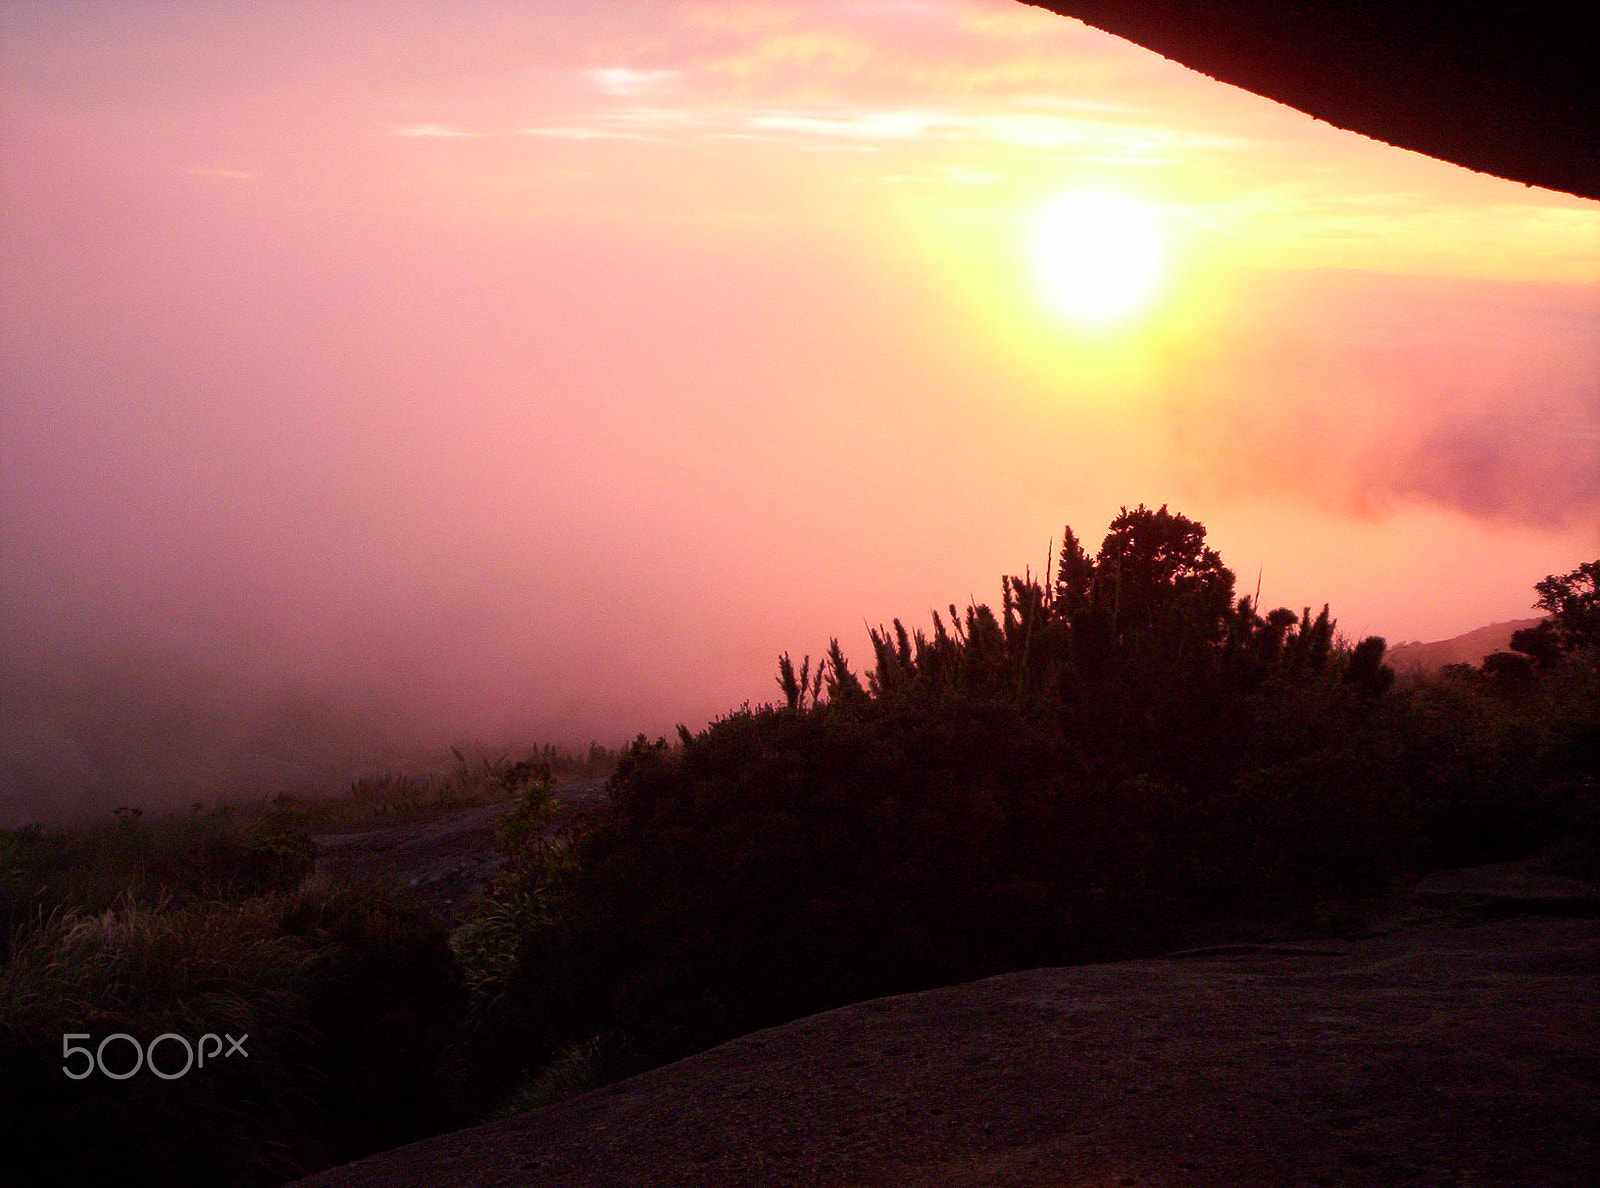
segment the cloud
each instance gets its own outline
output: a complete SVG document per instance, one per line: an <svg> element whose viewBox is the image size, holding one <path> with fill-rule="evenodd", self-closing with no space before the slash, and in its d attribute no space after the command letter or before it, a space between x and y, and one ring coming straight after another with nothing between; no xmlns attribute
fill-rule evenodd
<svg viewBox="0 0 1600 1188"><path fill-rule="evenodd" d="M921 137L957 127L960 121L936 112L913 110L860 110L845 113L817 114L793 111L772 112L747 116L744 122L748 127L763 131L791 132L822 136L894 140Z"/></svg>
<svg viewBox="0 0 1600 1188"><path fill-rule="evenodd" d="M630 106L606 113L602 118L619 123L668 127L713 126L720 120L726 121L736 117L728 113L717 113L686 108L670 108L647 106Z"/></svg>
<svg viewBox="0 0 1600 1188"><path fill-rule="evenodd" d="M833 102L814 105L694 107L629 106L590 115L580 131L538 130L540 135L600 138L603 126L646 126L659 133L682 132L720 139L762 140L812 150L829 141L882 146L937 142L998 145L1024 150L1073 147L1087 160L1140 164L1247 150L1248 143L1235 138L1088 115L1066 115L1058 111L992 110L929 106L881 106ZM619 138L630 134L619 130L609 134Z"/></svg>
<svg viewBox="0 0 1600 1188"><path fill-rule="evenodd" d="M915 93L931 96L1006 97L1028 92L1096 98L1115 88L1125 96L1159 90L1162 80L1187 71L1157 56L1069 20L1022 5L941 0L936 3L817 3L791 7L780 15L771 5L743 10L735 20L718 20L696 13L682 13L678 53L692 61L695 71L737 84L744 94L813 95L823 81L835 93L846 87L863 99Z"/></svg>
<svg viewBox="0 0 1600 1188"><path fill-rule="evenodd" d="M665 69L650 69L642 70L623 67L614 67L584 71L585 76L603 91L614 96L631 98L656 88L658 84L678 76L680 71Z"/></svg>
<svg viewBox="0 0 1600 1188"><path fill-rule="evenodd" d="M416 138L485 138L489 133L463 130L435 123L427 123L422 125L407 126L394 129L397 135Z"/></svg>
<svg viewBox="0 0 1600 1188"><path fill-rule="evenodd" d="M791 26L800 15L792 6L765 0L717 0L710 3L686 3L679 8L679 17L687 26L715 32L747 35L766 32Z"/></svg>
<svg viewBox="0 0 1600 1188"><path fill-rule="evenodd" d="M1387 459L1391 472L1385 475L1396 496L1456 508L1474 517L1518 520L1553 526L1600 517L1600 405L1599 401L1586 425L1571 417L1542 415L1536 410L1519 413L1504 411L1473 418L1447 418L1428 428L1410 450Z"/></svg>
<svg viewBox="0 0 1600 1188"><path fill-rule="evenodd" d="M640 133L608 128L573 126L552 126L550 127L530 127L517 130L519 135L575 140L622 140L655 141L661 138Z"/></svg>
<svg viewBox="0 0 1600 1188"><path fill-rule="evenodd" d="M1478 519L1541 528L1600 525L1600 316L1586 287L1328 272L1258 276L1254 293L1237 301L1229 324L1204 345L1192 344L1170 359L1165 416L1176 466L1197 487L1249 495L1289 495L1324 509L1363 516L1386 515L1407 504L1444 508Z"/></svg>
<svg viewBox="0 0 1600 1188"><path fill-rule="evenodd" d="M869 64L874 48L870 41L854 33L833 29L818 29L809 31L773 35L742 47L733 54L705 62L706 71L739 79L759 78L776 73L782 75L797 67L809 73L856 74Z"/></svg>

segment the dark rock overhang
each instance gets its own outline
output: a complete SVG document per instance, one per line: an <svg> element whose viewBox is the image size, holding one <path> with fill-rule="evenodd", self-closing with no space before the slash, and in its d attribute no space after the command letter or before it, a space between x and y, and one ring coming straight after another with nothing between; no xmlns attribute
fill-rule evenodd
<svg viewBox="0 0 1600 1188"><path fill-rule="evenodd" d="M1492 9L1460 5L1459 0L1414 0L1393 4L1339 0L1186 0L1165 3L1131 0L1024 0L1137 43L1209 76L1285 104L1332 124L1396 146L1514 181L1600 200L1600 43L1569 6L1517 2Z"/></svg>

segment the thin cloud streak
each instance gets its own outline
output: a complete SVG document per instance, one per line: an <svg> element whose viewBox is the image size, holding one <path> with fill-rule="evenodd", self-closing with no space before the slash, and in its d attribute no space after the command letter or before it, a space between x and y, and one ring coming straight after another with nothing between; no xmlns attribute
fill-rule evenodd
<svg viewBox="0 0 1600 1188"><path fill-rule="evenodd" d="M395 134L403 137L420 138L480 138L489 135L485 132L464 130L433 123L396 128Z"/></svg>
<svg viewBox="0 0 1600 1188"><path fill-rule="evenodd" d="M553 126L549 127L530 127L517 130L519 135L579 140L613 139L647 141L659 141L661 138L639 133L606 128L571 126Z"/></svg>
<svg viewBox="0 0 1600 1188"><path fill-rule="evenodd" d="M639 70L622 67L595 69L587 72L586 76L601 90L612 95L630 98L657 89L658 85L679 76L680 72L675 70Z"/></svg>

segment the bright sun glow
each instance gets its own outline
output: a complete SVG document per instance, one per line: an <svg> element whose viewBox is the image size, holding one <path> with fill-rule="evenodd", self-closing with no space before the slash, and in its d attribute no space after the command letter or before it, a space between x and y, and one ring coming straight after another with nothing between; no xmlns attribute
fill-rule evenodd
<svg viewBox="0 0 1600 1188"><path fill-rule="evenodd" d="M1108 193L1077 192L1056 198L1045 207L1038 218L1033 250L1043 295L1053 313L1080 324L1103 326L1126 319L1150 304L1162 275L1163 243L1152 208L1135 199Z"/></svg>

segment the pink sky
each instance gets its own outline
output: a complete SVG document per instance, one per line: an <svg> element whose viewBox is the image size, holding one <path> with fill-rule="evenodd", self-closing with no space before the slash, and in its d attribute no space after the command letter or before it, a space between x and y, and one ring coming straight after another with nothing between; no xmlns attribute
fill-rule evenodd
<svg viewBox="0 0 1600 1188"><path fill-rule="evenodd" d="M0 239L0 597L15 706L1 724L12 799L36 797L40 771L89 772L70 674L116 640L180 665L232 725L217 754L249 745L242 721L291 687L426 745L509 730L580 743L667 731L770 696L778 651L867 653L865 625L997 593L999 575L1041 565L1065 522L1094 543L1121 504L1165 503L1205 523L1226 561L1273 606L1329 603L1347 633L1434 639L1529 613L1534 580L1600 554L1600 204L1499 181L1373 143L1196 75L1139 48L1013 1L441 3L15 4L0 12L4 65ZM1082 190L1126 195L1160 224L1164 280L1148 308L1110 329L1065 325L1040 298L1032 231L1050 199ZM183 681L128 681L106 714L175 714Z"/></svg>

